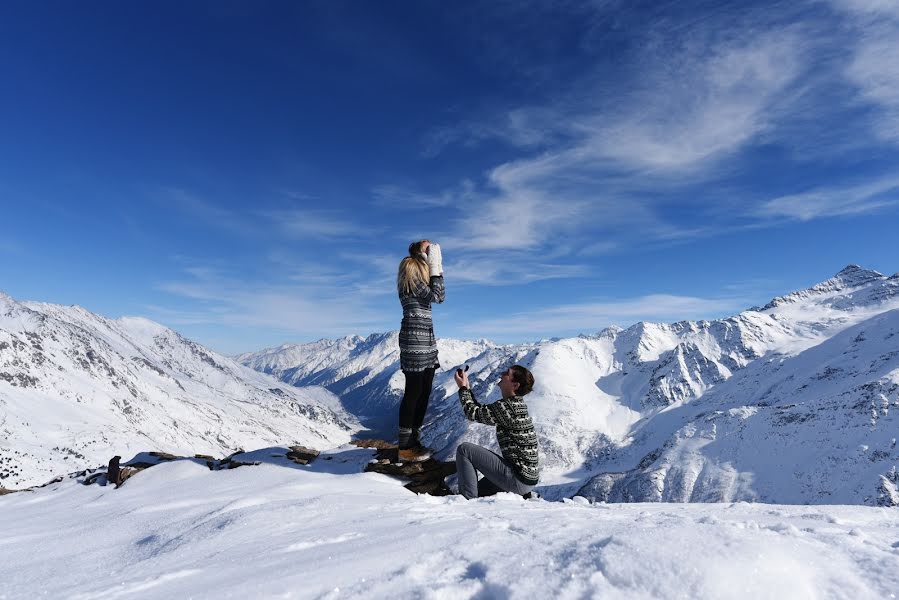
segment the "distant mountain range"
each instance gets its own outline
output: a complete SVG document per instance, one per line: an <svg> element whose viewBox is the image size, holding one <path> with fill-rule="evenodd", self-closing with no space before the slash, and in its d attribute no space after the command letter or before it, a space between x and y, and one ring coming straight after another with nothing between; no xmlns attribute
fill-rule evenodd
<svg viewBox="0 0 899 600"><path fill-rule="evenodd" d="M321 387L296 388L259 373L211 351L154 322L138 318L106 319L81 308L17 301L0 292L0 487L17 488L43 483L54 476L106 463L116 453L126 460L139 451L193 452L223 456L236 450L294 443L316 447L331 447L347 441L359 425L334 395Z"/></svg>
<svg viewBox="0 0 899 600"><path fill-rule="evenodd" d="M567 339L503 346L484 341L438 340L443 371L438 373L423 437L448 457L462 440L494 445L490 428L465 423L458 407L451 370L467 362L475 393L485 402L498 399L498 376L512 363L523 363L534 372L538 385L527 400L539 431L548 497L577 494L604 501L760 501L782 503L853 503L899 505L899 448L899 280L852 264L824 283L779 297L726 319L668 324L642 323ZM392 435L404 380L398 364L397 332L272 348L236 357L241 363L297 386L321 385L339 396L345 409L374 431Z"/></svg>
<svg viewBox="0 0 899 600"><path fill-rule="evenodd" d="M451 370L467 363L475 394L486 403L498 399L498 377L510 364L523 363L533 371L538 383L527 401L540 435L545 498L579 495L606 501L746 501L899 505L899 280L851 264L827 281L725 319L658 324L645 322L572 338L515 345L439 338L441 364L423 436L446 459L462 440L495 446L493 430L465 422L458 405ZM278 347L227 359L156 323L140 318L107 319L80 308L18 301L0 293L0 486L12 489L43 482L53 476L105 463L112 456L151 450L226 455L238 449L297 443L318 448L335 447L355 435L394 436L404 378L399 369L397 332Z"/></svg>

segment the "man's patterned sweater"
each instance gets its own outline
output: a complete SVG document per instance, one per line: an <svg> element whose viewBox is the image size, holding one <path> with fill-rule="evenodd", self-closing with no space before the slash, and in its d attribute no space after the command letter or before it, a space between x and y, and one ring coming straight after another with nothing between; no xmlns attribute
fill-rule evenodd
<svg viewBox="0 0 899 600"><path fill-rule="evenodd" d="M501 399L491 404L482 404L476 401L471 391L464 387L459 390L459 397L464 413L469 420L496 427L497 438L504 458L512 464L520 480L527 485L537 485L539 477L538 454L538 443L536 433L523 398L515 395Z"/></svg>

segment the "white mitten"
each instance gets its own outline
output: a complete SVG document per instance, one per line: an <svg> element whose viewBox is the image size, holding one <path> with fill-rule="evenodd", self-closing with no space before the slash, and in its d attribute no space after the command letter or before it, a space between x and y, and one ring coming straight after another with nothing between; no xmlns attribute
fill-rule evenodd
<svg viewBox="0 0 899 600"><path fill-rule="evenodd" d="M428 256L427 260L429 265L431 276L441 276L443 275L441 250L439 244L431 243L428 249Z"/></svg>

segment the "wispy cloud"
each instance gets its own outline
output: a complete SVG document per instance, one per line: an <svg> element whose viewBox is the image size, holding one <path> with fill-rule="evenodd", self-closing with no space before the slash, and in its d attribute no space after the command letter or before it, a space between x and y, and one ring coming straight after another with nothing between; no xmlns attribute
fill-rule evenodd
<svg viewBox="0 0 899 600"><path fill-rule="evenodd" d="M512 109L513 118L499 119L488 126L465 125L455 132L468 131L476 141L491 135L517 146L525 156L499 164L489 170L476 208L456 217L444 236L448 244L465 252L524 249L541 254L575 240L574 247L592 246L605 252L624 245L622 231L641 231L641 241L688 239L708 232L675 224L663 215L664 198L677 186L692 185L721 176L721 163L768 136L789 113L802 93L802 78L808 67L808 41L797 27L781 27L760 31L752 28L725 32L711 40L693 35L629 58L638 74L617 90L604 89L606 81L588 76L551 105Z"/></svg>
<svg viewBox="0 0 899 600"><path fill-rule="evenodd" d="M831 4L838 8L860 16L872 18L891 17L899 20L899 5L893 0L829 0Z"/></svg>
<svg viewBox="0 0 899 600"><path fill-rule="evenodd" d="M230 277L215 269L198 267L186 270L184 279L163 282L157 285L157 289L192 301L191 307L185 310L161 309L157 307L156 311L170 323L182 325L212 324L228 326L272 328L305 337L316 336L336 336L382 329L392 316L372 307L365 298L352 293L351 288L340 285L339 281L324 285L328 280L325 274L320 282L310 281L275 284Z"/></svg>
<svg viewBox="0 0 899 600"><path fill-rule="evenodd" d="M595 268L591 270L582 264L550 263L534 260L533 257L516 253L510 253L502 260L481 258L467 258L447 263L446 271L451 274L454 284L463 285L471 284L493 286L519 285L544 280L574 278L596 273Z"/></svg>
<svg viewBox="0 0 899 600"><path fill-rule="evenodd" d="M583 86L550 106L518 107L492 118L489 125L461 124L447 141L498 138L526 149L552 141L552 149L531 160L515 162L515 172L526 172L532 180L559 173L634 170L670 173L709 168L770 129L789 107L789 99L806 66L809 42L797 28L784 27L764 32L735 30L713 40L689 38L672 47L671 42L632 59L637 78L614 90L603 89L606 81L586 75Z"/></svg>
<svg viewBox="0 0 899 600"><path fill-rule="evenodd" d="M594 161L611 161L621 168L653 171L660 174L709 169L770 129L783 114L785 99L803 71L804 38L788 29L757 36L719 47L701 49L702 55L694 55L692 50L673 64L664 65L674 70L651 75L648 88L635 92L623 114L585 118L581 125L589 136L579 155Z"/></svg>
<svg viewBox="0 0 899 600"><path fill-rule="evenodd" d="M762 228L838 215L865 214L894 205L894 183L888 177L872 184L852 185L833 177L816 189L769 199L754 189L730 189L731 200L714 202L714 185L755 169L751 151L766 145L785 151L795 162L857 159L859 147L871 147L872 136L858 131L865 118L858 107L866 107L877 139L899 142L899 4L893 0L830 0L831 5L852 17L848 23L821 12L783 4L760 10L741 8L739 18L721 10L702 16L701 28L694 20L658 19L647 24L644 44L635 44L619 58L625 66L610 79L603 74L610 64L597 60L596 72L586 72L573 84L554 93L549 103L499 109L488 117L437 129L425 141L427 155L452 145L473 146L488 140L501 140L519 151L519 158L494 165L470 194L473 200L460 215L451 217L442 237L473 262L487 252L525 250L533 260L564 247L614 252L632 245L682 243L745 228ZM671 198L680 205L680 212L695 210L691 223L666 211ZM672 196L677 188L696 193L694 201ZM571 253L572 260L590 254L581 250ZM607 15L607 6L598 6L595 14Z"/></svg>
<svg viewBox="0 0 899 600"><path fill-rule="evenodd" d="M337 240L360 236L372 236L378 232L369 226L362 225L360 221L342 210L288 206L284 208L262 210L258 209L248 210L230 209L209 201L197 194L181 188L163 187L161 196L163 201L205 226L222 230L243 237L266 239L314 239L318 240L333 239ZM313 201L313 197L295 191L281 190L278 194L287 199L290 204Z"/></svg>
<svg viewBox="0 0 899 600"><path fill-rule="evenodd" d="M457 144L467 147L474 147L486 141L498 140L518 148L538 148L557 142L568 134L557 120L558 112L548 107L516 107L496 116L492 116L488 119L467 121L437 128L428 132L425 136L422 154L426 157L435 157L450 145Z"/></svg>
<svg viewBox="0 0 899 600"><path fill-rule="evenodd" d="M260 230L257 224L234 211L222 207L203 198L199 195L185 189L173 187L162 187L154 195L164 203L174 208L183 214L205 226L224 230L242 237L252 237L260 234Z"/></svg>
<svg viewBox="0 0 899 600"><path fill-rule="evenodd" d="M691 319L707 319L715 316L732 314L745 309L752 302L739 298L703 298L662 294L655 294L635 298L605 302L571 304L526 312L516 312L494 318L470 322L462 326L462 330L472 336L497 337L507 337L512 330L529 339L548 336L563 336L581 333L594 333L610 325L628 325L639 321L670 322Z"/></svg>
<svg viewBox="0 0 899 600"><path fill-rule="evenodd" d="M278 230L289 237L303 239L327 239L348 238L361 235L369 236L376 232L370 227L366 227L353 220L346 218L343 211L319 209L291 209L268 211L258 213Z"/></svg>
<svg viewBox="0 0 899 600"><path fill-rule="evenodd" d="M779 197L763 203L757 211L757 215L763 217L786 217L803 221L819 218L869 213L899 205L899 177L891 177L878 181L849 187L835 188L821 188L802 193Z"/></svg>
<svg viewBox="0 0 899 600"><path fill-rule="evenodd" d="M580 220L587 216L589 207L585 202L546 199L538 192L521 189L512 194L506 194L489 200L475 210L463 213L456 218L453 232L443 238L447 246L463 250L476 250L529 249L538 248L553 236L559 235L566 229L575 230L579 228Z"/></svg>
<svg viewBox="0 0 899 600"><path fill-rule="evenodd" d="M875 107L876 113L872 125L872 131L881 139L894 143L899 143L899 27L894 23L879 23L871 27L872 31L863 36L846 71L847 78L859 87L861 99Z"/></svg>
<svg viewBox="0 0 899 600"><path fill-rule="evenodd" d="M466 179L453 189L447 189L432 193L426 193L414 190L408 187L395 184L386 184L375 186L372 190L373 204L378 207L408 210L420 210L434 208L440 208L457 205L462 202L470 202L477 197L474 184L471 180Z"/></svg>

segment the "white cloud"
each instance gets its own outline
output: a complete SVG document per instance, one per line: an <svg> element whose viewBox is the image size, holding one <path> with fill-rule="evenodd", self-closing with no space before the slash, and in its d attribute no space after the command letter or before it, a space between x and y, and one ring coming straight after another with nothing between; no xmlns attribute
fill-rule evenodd
<svg viewBox="0 0 899 600"><path fill-rule="evenodd" d="M899 4L894 0L830 0L831 4L838 8L860 16L877 17L891 17L899 19Z"/></svg>
<svg viewBox="0 0 899 600"><path fill-rule="evenodd" d="M579 202L546 199L538 192L522 188L489 200L475 210L469 211L456 218L454 231L442 239L447 247L463 250L516 250L537 248L566 229L577 230L587 211L587 206Z"/></svg>
<svg viewBox="0 0 899 600"><path fill-rule="evenodd" d="M517 148L536 148L555 142L565 134L564 124L557 121L557 111L548 107L516 107L495 116L475 121L468 121L438 128L425 135L425 147L422 154L427 157L435 157L448 146L458 143L469 147L478 145L487 140L498 140Z"/></svg>
<svg viewBox="0 0 899 600"><path fill-rule="evenodd" d="M749 38L728 46L703 49L707 56L689 56L666 67L674 67L673 71L651 76L649 88L627 99L631 107L621 115L601 116L583 121L583 126L590 136L583 155L592 160L610 160L627 169L675 172L712 168L721 159L740 149L770 128L783 114L788 93L803 71L803 38L788 29Z"/></svg>
<svg viewBox="0 0 899 600"><path fill-rule="evenodd" d="M464 252L528 249L539 254L577 237L577 248L599 243L621 245L622 232L641 231L643 241L683 239L698 235L696 230L672 226L659 209L670 189L720 176L721 162L765 136L790 112L807 65L808 42L798 28L784 28L760 33L752 28L709 39L691 38L674 48L657 49L633 62L640 75L620 90L588 88L570 93L551 106L514 110L515 117L481 130L514 143L526 151L543 143L550 147L538 154L498 164L487 173L485 193L446 229L446 242ZM520 132L533 131L532 137Z"/></svg>
<svg viewBox="0 0 899 600"><path fill-rule="evenodd" d="M894 206L899 205L899 178L893 177L870 183L850 187L836 188L823 188L802 193L779 197L768 201L761 205L755 214L761 217L784 217L806 221L819 218L868 213Z"/></svg>
<svg viewBox="0 0 899 600"><path fill-rule="evenodd" d="M879 138L891 143L899 143L899 3L894 0L830 0L830 4L849 17L848 22L854 32L848 50L852 57L843 74L849 82L856 87L861 101L875 108L876 112L871 124L871 131Z"/></svg>
<svg viewBox="0 0 899 600"><path fill-rule="evenodd" d="M454 262L446 262L445 272L452 280L454 285L470 285L503 286L524 284L542 280L561 279L586 276L591 273L585 265L577 264L563 264L542 262L522 253L510 253L501 258L495 256L489 257L481 256L464 258Z"/></svg>
<svg viewBox="0 0 899 600"><path fill-rule="evenodd" d="M552 150L532 159L504 165L494 170L494 176L501 176L504 168L527 171L532 180L562 172L624 169L670 173L707 169L764 133L788 111L791 93L807 66L806 52L811 43L798 28L784 28L760 33L752 27L745 31L735 30L710 40L696 36L673 46L671 42L631 60L634 76L617 88L609 90L605 81L586 76L587 88L570 92L551 106L516 108L491 119L488 125L462 124L457 130L468 132L476 140L483 138L502 139L525 149L550 143ZM452 137L465 139L459 132Z"/></svg>
<svg viewBox="0 0 899 600"><path fill-rule="evenodd" d="M496 337L508 337L510 331L515 332L523 339L535 339L540 337L572 335L579 333L594 333L612 324L627 325L640 321L669 322L691 319L705 319L720 315L733 314L745 309L751 302L738 298L708 299L694 297L662 294L655 294L646 296L609 302L599 302L572 304L525 312L514 313L467 323L461 329L471 336Z"/></svg>
<svg viewBox="0 0 899 600"><path fill-rule="evenodd" d="M300 239L321 239L344 238L359 236L370 236L374 231L369 227L365 227L359 224L354 220L346 218L344 211L317 209L293 209L271 211L264 211L259 213L280 231L289 237Z"/></svg>
<svg viewBox="0 0 899 600"><path fill-rule="evenodd" d="M861 99L876 107L879 111L874 121L872 129L877 136L887 141L899 143L899 27L880 25L876 33L864 36L856 49L853 60L847 68L845 76L858 87Z"/></svg>
<svg viewBox="0 0 899 600"><path fill-rule="evenodd" d="M453 189L448 189L429 194L413 190L404 186L393 184L385 184L374 187L372 191L375 206L389 208L396 208L406 210L417 210L433 208L440 208L458 205L462 202L469 202L476 198L475 187L472 181L466 179Z"/></svg>
<svg viewBox="0 0 899 600"><path fill-rule="evenodd" d="M330 274L323 271L310 273L305 279L299 272L286 277L283 283L271 283L231 278L214 269L198 267L185 270L187 278L181 280L164 282L156 286L160 290L194 301L192 308L185 310L157 309L169 322L177 324L211 324L246 327L265 327L298 334L304 336L335 336L383 329L383 325L393 316L374 308L364 294L358 294L351 283L340 279L330 280Z"/></svg>

